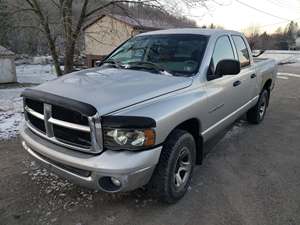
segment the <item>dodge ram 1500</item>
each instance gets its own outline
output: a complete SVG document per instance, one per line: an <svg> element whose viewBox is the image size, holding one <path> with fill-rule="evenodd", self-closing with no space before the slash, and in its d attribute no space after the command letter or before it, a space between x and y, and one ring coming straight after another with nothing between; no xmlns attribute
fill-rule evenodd
<svg viewBox="0 0 300 225"><path fill-rule="evenodd" d="M140 34L130 39L117 48L100 63L99 67L72 73L33 88L26 89L23 93L25 122L21 132L22 145L32 156L56 173L80 185L108 192L129 191L146 185L164 201L171 203L177 201L184 196L190 183L194 167L202 161L204 152L203 145L215 135L246 113L249 122L257 124L263 120L269 103L270 95L275 83L277 68L275 61L270 59L253 60L250 48L244 36L238 32L222 30L196 29L175 29L156 31Z"/></svg>

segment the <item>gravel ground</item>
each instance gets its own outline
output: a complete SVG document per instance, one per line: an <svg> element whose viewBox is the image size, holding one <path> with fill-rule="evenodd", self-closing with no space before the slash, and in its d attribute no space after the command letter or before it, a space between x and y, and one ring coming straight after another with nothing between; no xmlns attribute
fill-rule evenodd
<svg viewBox="0 0 300 225"><path fill-rule="evenodd" d="M0 224L21 224L94 225L98 224L129 225L191 225L195 224L216 225L300 225L300 141L299 137L300 127L300 77L284 76L285 78L279 79L271 100L270 106L264 122L257 126L251 125L244 121L237 122L212 149L201 166L196 169L191 187L185 198L174 205L166 205L159 202L150 196L143 190L138 190L130 193L116 194L111 195L100 192L94 192L74 185L63 179L59 178L40 167L20 146L18 138L0 142ZM281 67L279 71L287 73L295 73L300 70L300 66L292 64Z"/></svg>

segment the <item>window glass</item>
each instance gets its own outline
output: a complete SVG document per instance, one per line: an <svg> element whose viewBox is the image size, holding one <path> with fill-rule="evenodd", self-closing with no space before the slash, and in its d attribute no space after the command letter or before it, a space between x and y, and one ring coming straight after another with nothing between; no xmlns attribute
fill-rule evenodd
<svg viewBox="0 0 300 225"><path fill-rule="evenodd" d="M217 40L212 58L209 70L208 75L213 75L217 65L221 60L230 59L235 59L234 56L233 50L229 39L227 36L222 36L224 37L221 37Z"/></svg>
<svg viewBox="0 0 300 225"><path fill-rule="evenodd" d="M141 63L141 62L154 64L169 71L174 75L181 76L190 76L196 74L201 63L203 55L205 51L208 38L207 36L197 35L170 35L150 35L138 36L129 40L107 59L112 59L124 65L135 63Z"/></svg>
<svg viewBox="0 0 300 225"><path fill-rule="evenodd" d="M250 58L248 50L244 41L241 36L232 36L234 42L236 47L240 63L242 68L247 66L250 65Z"/></svg>
<svg viewBox="0 0 300 225"><path fill-rule="evenodd" d="M122 48L118 49L111 58L120 62L130 60L135 61L139 61L143 60L144 56L146 52L146 48L149 43L149 40L140 41L136 41L134 42L131 39L122 46Z"/></svg>

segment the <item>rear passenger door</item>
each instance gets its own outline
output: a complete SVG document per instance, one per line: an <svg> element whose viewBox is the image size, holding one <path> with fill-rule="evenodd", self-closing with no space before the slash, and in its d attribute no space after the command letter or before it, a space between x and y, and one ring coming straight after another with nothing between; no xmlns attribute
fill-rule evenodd
<svg viewBox="0 0 300 225"><path fill-rule="evenodd" d="M237 55L241 65L241 71L239 75L239 80L241 83L240 95L242 99L241 105L245 104L253 98L255 97L256 90L257 86L255 70L254 66L252 65L250 53L248 49L249 49L243 37L239 35L232 35L232 39L234 44Z"/></svg>

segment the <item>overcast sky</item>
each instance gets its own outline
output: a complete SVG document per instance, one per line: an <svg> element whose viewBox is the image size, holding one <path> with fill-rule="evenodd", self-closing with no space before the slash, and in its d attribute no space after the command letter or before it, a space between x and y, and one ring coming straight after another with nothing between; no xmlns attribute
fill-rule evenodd
<svg viewBox="0 0 300 225"><path fill-rule="evenodd" d="M227 29L232 29L241 31L250 26L259 26L261 31L273 32L280 26L285 27L290 20L295 20L300 23L300 0L227 0L214 0L209 3L209 11L200 8L191 10L189 13L194 17L190 17L197 21L198 25L208 24L213 23L222 26ZM215 2L220 3L221 5L214 3ZM262 13L258 10L264 11ZM252 9L254 8L259 10Z"/></svg>

